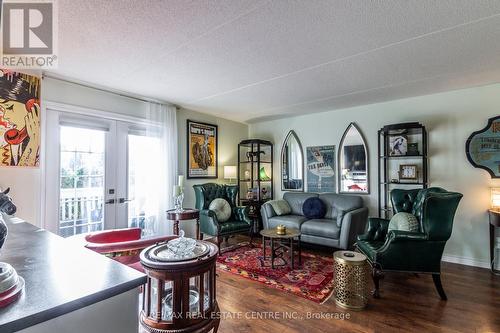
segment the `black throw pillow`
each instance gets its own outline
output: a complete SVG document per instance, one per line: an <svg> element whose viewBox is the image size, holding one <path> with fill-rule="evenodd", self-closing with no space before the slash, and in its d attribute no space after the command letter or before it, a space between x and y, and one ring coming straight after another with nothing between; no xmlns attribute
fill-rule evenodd
<svg viewBox="0 0 500 333"><path fill-rule="evenodd" d="M324 217L326 213L326 207L324 203L321 199L316 197L311 197L313 198L308 198L304 203L302 209L304 216L308 218L309 219L319 219Z"/></svg>

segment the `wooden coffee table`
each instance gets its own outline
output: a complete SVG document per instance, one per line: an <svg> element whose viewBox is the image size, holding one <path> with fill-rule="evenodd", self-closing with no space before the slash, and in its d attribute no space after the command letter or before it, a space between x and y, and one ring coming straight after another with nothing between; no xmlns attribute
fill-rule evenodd
<svg viewBox="0 0 500 333"><path fill-rule="evenodd" d="M293 270L295 267L295 252L298 252L299 260L299 265L301 265L301 249L300 240L301 234L300 230L291 228L289 230L287 227L286 234L282 235L277 234L276 229L265 229L260 231L262 238L263 248L264 262L266 259L266 241L269 240L271 247L271 266L274 270L275 267L274 262L276 258L282 258L286 262L284 255L285 251L289 253L290 261L290 266ZM294 250L294 244L296 247Z"/></svg>

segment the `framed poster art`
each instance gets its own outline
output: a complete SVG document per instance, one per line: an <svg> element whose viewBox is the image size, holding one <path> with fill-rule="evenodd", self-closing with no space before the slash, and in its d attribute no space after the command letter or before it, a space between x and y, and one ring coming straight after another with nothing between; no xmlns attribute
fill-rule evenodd
<svg viewBox="0 0 500 333"><path fill-rule="evenodd" d="M39 167L40 145L40 119L41 115L40 100L40 79L39 77L4 69L0 69L0 166Z"/></svg>
<svg viewBox="0 0 500 333"><path fill-rule="evenodd" d="M319 193L324 192L336 192L335 167L335 145L330 145L328 146L322 146L308 147L306 148L307 168L307 191Z"/></svg>
<svg viewBox="0 0 500 333"><path fill-rule="evenodd" d="M469 161L474 167L486 170L490 174L492 178L500 178L500 115L489 119L487 124L483 129L473 132L467 140L465 146L466 156Z"/></svg>
<svg viewBox="0 0 500 333"><path fill-rule="evenodd" d="M187 178L191 179L198 178L204 178L209 179L218 177L218 129L217 125L208 124L191 120L187 120Z"/></svg>

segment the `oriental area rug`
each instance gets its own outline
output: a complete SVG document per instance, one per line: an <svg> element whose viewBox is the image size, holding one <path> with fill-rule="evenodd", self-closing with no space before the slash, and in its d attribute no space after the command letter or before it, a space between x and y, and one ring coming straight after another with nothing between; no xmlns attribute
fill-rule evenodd
<svg viewBox="0 0 500 333"><path fill-rule="evenodd" d="M275 268L271 269L270 250L268 246L266 250L266 260L264 260L261 244L256 244L251 248L247 242L224 248L222 253L217 260L217 269L232 273L245 278L262 283L270 287L311 300L317 303L323 303L330 297L333 291L333 256L324 256L306 251L302 250L302 264L298 266L298 257L296 257L295 264L295 269L292 270L289 265L282 258L275 259ZM289 260L288 254L285 254L285 259Z"/></svg>

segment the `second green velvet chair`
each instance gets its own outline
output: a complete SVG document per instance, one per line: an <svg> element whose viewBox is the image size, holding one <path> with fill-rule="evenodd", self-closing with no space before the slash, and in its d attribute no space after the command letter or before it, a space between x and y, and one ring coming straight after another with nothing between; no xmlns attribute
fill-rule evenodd
<svg viewBox="0 0 500 333"><path fill-rule="evenodd" d="M200 210L200 236L202 239L204 234L210 235L215 237L220 250L222 239L234 234L242 233L246 233L250 235L250 244L252 241L252 219L249 218L248 213L249 207L237 206L238 185L224 185L212 183L208 183L193 186L195 192L196 200L195 208ZM226 200L230 205L232 209L232 214L230 220L223 222L219 222L214 211L209 209L210 203L217 198L221 198Z"/></svg>
<svg viewBox="0 0 500 333"><path fill-rule="evenodd" d="M391 192L391 200L394 213L407 212L415 216L420 223L419 231L413 232L394 230L388 231L389 220L377 218L369 218L367 233L359 236L356 245L357 249L367 256L372 268L373 279L375 284L374 297L379 298L379 281L383 276L383 272L392 271L432 274L433 282L442 300L448 299L441 285L441 259L446 242L450 237L455 213L463 194L448 191L436 187L426 189L406 190L396 189Z"/></svg>

